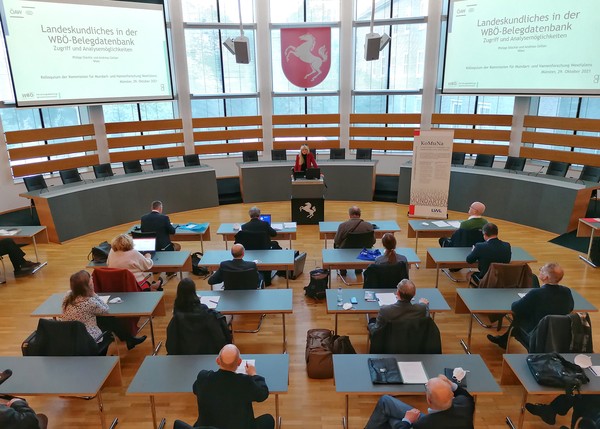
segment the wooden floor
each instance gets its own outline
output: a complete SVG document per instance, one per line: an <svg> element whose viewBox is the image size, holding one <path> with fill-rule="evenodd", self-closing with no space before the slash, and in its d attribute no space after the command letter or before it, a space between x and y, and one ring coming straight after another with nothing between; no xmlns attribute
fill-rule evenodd
<svg viewBox="0 0 600 429"><path fill-rule="evenodd" d="M311 328L333 328L333 318L326 314L324 303L317 303L303 296L303 287L308 283L309 271L320 266L323 241L319 239L318 226L299 226L294 248L308 253L304 274L290 283L294 291L294 313L286 317L288 330L288 351L290 355L290 378L289 393L279 396L284 428L340 428L345 398L336 393L332 380L313 380L306 377L304 352L307 330ZM76 239L62 245L40 244L40 258L48 261L48 265L34 275L14 280L10 262L4 258L9 272L7 285L0 285L0 355L10 356L19 355L21 342L35 329L38 321L30 316L31 312L52 293L67 291L69 275L86 266L87 256L92 246L127 230L131 223ZM544 262L557 261L564 267L566 274L562 283L576 290L600 307L600 270L595 270L579 260L577 252L547 242L556 236L551 233L498 220L500 238L525 249L539 261L531 265L535 273ZM118 417L122 429L152 428L149 398L125 396L127 387L144 357L152 352L149 340L132 351L121 350L122 388L108 388L103 395L108 418ZM100 428L96 401L53 397L31 397L30 402L35 409L48 415L52 429ZM503 395L480 396L477 401L475 428L504 428L506 415L517 418L522 390L517 386L503 386ZM205 249L225 249L224 242L215 234L221 222L244 222L250 205L238 204L174 214L170 218L175 223L210 222L213 236L211 242L205 244ZM268 316L259 334L236 334L236 343L243 353L281 353L281 317ZM399 247L414 247L414 239L407 239L407 205L374 202L361 204L364 219L396 219L403 230L396 234ZM458 341L466 336L469 316L450 313L437 314L435 319L442 333L443 351L447 353L463 353ZM156 398L158 414L167 418L167 428L171 428L174 419L179 418L192 423L197 415L194 395L190 394ZM487 331L475 325L473 336L473 351L481 355L494 375L499 381L502 359L501 350L486 340ZM340 332L348 335L359 353L367 353L364 317L357 315L341 318ZM350 398L350 424L352 428L364 427L376 401L375 395ZM263 213L271 213L275 222L286 221L290 218L288 202L259 204ZM413 268L409 274L418 287L434 287L435 270ZM327 202L326 220L334 221L347 219L348 202ZM442 275L439 288L453 309L456 285ZM167 314L171 313L176 287L176 279L166 285ZM156 319L157 339L164 340L169 317ZM425 261L425 248L437 246L437 239L422 239L419 243L419 257ZM255 406L255 413L274 412L274 400L270 397L266 402ZM548 427L537 418L527 415L525 425L528 429ZM596 346L600 345L600 320L598 314L592 314ZM408 402L426 411L425 397L406 397ZM200 251L200 243L181 242L183 250ZM209 289L206 281L192 275L199 289ZM272 288L285 288L285 279L275 278ZM556 427L569 424L569 417L558 418ZM450 219L463 219L464 213L451 212ZM26 246L28 257L34 259L33 246ZM256 322L248 317L248 325ZM526 350L515 347L513 352ZM281 241L284 249L289 243Z"/></svg>

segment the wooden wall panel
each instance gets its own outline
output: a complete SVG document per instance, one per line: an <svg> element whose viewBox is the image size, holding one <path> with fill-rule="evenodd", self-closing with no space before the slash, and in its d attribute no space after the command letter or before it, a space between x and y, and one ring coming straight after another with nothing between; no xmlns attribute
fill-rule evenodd
<svg viewBox="0 0 600 429"><path fill-rule="evenodd" d="M566 151L561 151L527 147L521 147L519 156L534 159L550 161L556 161L567 162L573 164L596 166L600 167L600 156L596 155L591 155L586 153Z"/></svg>
<svg viewBox="0 0 600 429"><path fill-rule="evenodd" d="M93 155L79 156L46 161L42 162L25 164L21 165L16 165L12 167L14 177L20 177L56 171L73 168L86 167L99 164L98 154Z"/></svg>
<svg viewBox="0 0 600 429"><path fill-rule="evenodd" d="M401 124L414 125L418 128L421 122L421 114L350 114L350 124Z"/></svg>
<svg viewBox="0 0 600 429"><path fill-rule="evenodd" d="M227 127L250 126L262 126L262 116L241 116L239 117L229 117L207 118L192 118L192 124L193 128L204 128Z"/></svg>
<svg viewBox="0 0 600 429"><path fill-rule="evenodd" d="M110 163L137 160L148 160L153 158L168 157L183 156L185 148L182 145L177 147L150 149L115 152L110 153Z"/></svg>
<svg viewBox="0 0 600 429"><path fill-rule="evenodd" d="M230 140L253 139L263 139L263 134L262 129L245 129L243 130L230 130L208 131L194 132L194 141L223 141Z"/></svg>
<svg viewBox="0 0 600 429"><path fill-rule="evenodd" d="M138 121L107 123L105 125L107 135L108 134L131 133L155 131L170 130L179 130L183 128L182 119L171 119L169 120L160 120Z"/></svg>
<svg viewBox="0 0 600 429"><path fill-rule="evenodd" d="M462 152L472 154L487 154L501 156L508 156L509 149L508 145L491 145L475 143L461 143L455 142L453 145L453 152Z"/></svg>
<svg viewBox="0 0 600 429"><path fill-rule="evenodd" d="M228 153L234 153L241 152L249 150L253 150L262 151L263 147L262 142L253 142L249 143L231 143L215 144L195 145L195 154L205 154Z"/></svg>
<svg viewBox="0 0 600 429"><path fill-rule="evenodd" d="M96 140L84 140L65 143L43 144L18 148L10 149L9 154L12 161L43 157L47 157L82 152L93 152L97 150Z"/></svg>
<svg viewBox="0 0 600 429"><path fill-rule="evenodd" d="M156 145L178 143L183 143L184 139L183 133L173 133L171 134L161 134L143 135L120 137L107 139L109 149Z"/></svg>
<svg viewBox="0 0 600 429"><path fill-rule="evenodd" d="M13 144L31 142L52 140L70 138L75 138L85 136L93 136L95 133L94 128L92 124L84 124L86 125L81 125L62 127L58 127L37 129L6 132L5 137L7 144Z"/></svg>
<svg viewBox="0 0 600 429"><path fill-rule="evenodd" d="M312 149L325 149L340 148L340 140L308 140L310 141L303 140L278 140L273 142L273 149L278 149L295 150L299 151L302 144L306 144Z"/></svg>
<svg viewBox="0 0 600 429"><path fill-rule="evenodd" d="M329 136L334 137L340 137L340 127L309 127L307 128L273 128L273 138L284 137L325 137Z"/></svg>
<svg viewBox="0 0 600 429"><path fill-rule="evenodd" d="M530 128L545 128L550 129L571 130L595 132L600 132L600 120L596 119L578 118L547 117L543 116L525 116L524 121L524 126Z"/></svg>
<svg viewBox="0 0 600 429"><path fill-rule="evenodd" d="M451 124L454 125L478 125L501 126L505 126L510 127L512 124L512 115L499 115L477 114L432 114L432 124L447 125Z"/></svg>
<svg viewBox="0 0 600 429"><path fill-rule="evenodd" d="M350 149L362 149L389 150L412 151L413 147L413 140L402 141L398 140L350 140Z"/></svg>
<svg viewBox="0 0 600 429"><path fill-rule="evenodd" d="M273 125L282 125L305 124L335 124L340 122L340 114L308 114L306 115L273 115L272 120Z"/></svg>

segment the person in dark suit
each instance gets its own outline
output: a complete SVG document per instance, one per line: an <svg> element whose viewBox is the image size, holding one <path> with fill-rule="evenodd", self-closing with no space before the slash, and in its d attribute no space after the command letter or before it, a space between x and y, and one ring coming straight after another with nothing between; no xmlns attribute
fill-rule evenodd
<svg viewBox="0 0 600 429"><path fill-rule="evenodd" d="M170 235L175 233L175 229L171 223L169 217L163 214L163 205L161 201L153 201L151 205L151 212L141 217L141 233L156 233L156 251L167 251L180 250L181 246L176 243L172 243L170 239Z"/></svg>
<svg viewBox="0 0 600 429"><path fill-rule="evenodd" d="M262 232L266 233L269 237L274 237L278 234L271 226L269 223L260 219L261 212L259 208L254 205L249 211L250 221L242 225L241 228L243 231L258 232Z"/></svg>
<svg viewBox="0 0 600 429"><path fill-rule="evenodd" d="M35 271L36 268L40 266L40 263L29 261L24 258L25 254L20 247L16 244L14 240L10 238L0 239L0 255L8 255L14 268L14 273L15 277L20 277L31 274Z"/></svg>
<svg viewBox="0 0 600 429"><path fill-rule="evenodd" d="M246 374L239 374L235 371L242 363L239 350L234 344L228 344L222 348L216 360L220 370L201 370L198 375L193 385L193 391L197 398L199 416L194 426L212 426L222 429L274 429L275 423L273 416L268 413L255 418L251 402L263 402L269 397L269 390L264 378L256 374L256 368L252 365L246 364Z"/></svg>
<svg viewBox="0 0 600 429"><path fill-rule="evenodd" d="M231 248L231 252L233 259L229 261L223 261L221 262L218 270L214 272L212 276L208 280L209 285L218 284L224 282L222 271L244 271L253 269L258 271L256 263L252 261L248 261L242 260L245 253L244 246L236 242ZM259 281L258 288L262 281L262 275L258 272Z"/></svg>
<svg viewBox="0 0 600 429"><path fill-rule="evenodd" d="M566 315L572 312L574 307L574 301L570 289L564 286L558 285L564 275L564 270L556 263L548 263L540 268L539 280L545 284L539 288L535 288L531 290L522 298L514 302L511 307L513 314L513 321L511 326L517 327L528 333L532 331L538 324L541 319L548 315ZM508 331L505 334L498 336L487 335L488 339L505 350L508 339Z"/></svg>
<svg viewBox="0 0 600 429"><path fill-rule="evenodd" d="M425 414L405 403L389 395L385 395L380 398L367 424L364 429L406 429L410 428L419 429L472 429L475 403L473 398L466 389L460 387L442 374L437 377L429 379L426 385L426 396L429 407L429 413Z"/></svg>
<svg viewBox="0 0 600 429"><path fill-rule="evenodd" d="M376 331L383 328L387 323L399 320L412 319L416 319L428 316L429 312L428 306L429 302L426 298L421 298L418 303L413 304L412 301L416 293L416 286L410 279L404 279L399 282L396 289L397 302L393 304L382 306L380 309L376 320L371 319L368 324L368 328L371 334Z"/></svg>
<svg viewBox="0 0 600 429"><path fill-rule="evenodd" d="M487 272L491 263L509 263L511 259L511 247L509 243L501 241L498 237L498 227L492 223L487 223L482 228L482 230L485 242L475 244L470 254L466 258L466 262L470 264L478 262L478 272L471 273L471 282L478 284L481 279Z"/></svg>
<svg viewBox="0 0 600 429"><path fill-rule="evenodd" d="M302 144L300 149L300 153L296 157L294 169L295 173L296 172L306 171L307 168L318 168L315 158L306 144Z"/></svg>
<svg viewBox="0 0 600 429"><path fill-rule="evenodd" d="M8 401L0 400L0 428L7 429L47 429L48 419L44 414L36 414L34 410L30 408L27 402L20 398L14 398Z"/></svg>

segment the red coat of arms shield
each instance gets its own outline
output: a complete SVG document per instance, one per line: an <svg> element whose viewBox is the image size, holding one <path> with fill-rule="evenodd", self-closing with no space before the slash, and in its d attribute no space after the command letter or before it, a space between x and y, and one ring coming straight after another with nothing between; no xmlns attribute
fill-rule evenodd
<svg viewBox="0 0 600 429"><path fill-rule="evenodd" d="M330 70L331 62L330 56L331 38L331 28L327 27L316 27L314 28L285 28L281 29L281 48L282 68L285 75L290 82L295 85L302 88L308 88L313 87L321 83L325 78Z"/></svg>

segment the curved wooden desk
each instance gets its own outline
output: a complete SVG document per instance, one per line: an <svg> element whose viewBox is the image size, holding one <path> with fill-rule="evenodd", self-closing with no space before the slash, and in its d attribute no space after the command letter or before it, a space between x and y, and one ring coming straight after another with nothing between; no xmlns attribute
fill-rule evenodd
<svg viewBox="0 0 600 429"><path fill-rule="evenodd" d="M126 175L119 175L108 178L91 180L20 194L21 196L32 199L35 203L41 224L47 227L50 241L58 243L96 231L140 219L143 214L149 212L151 201L162 200L168 213L172 213L204 208L218 206L218 196L215 171L212 167L200 166L148 172Z"/></svg>

